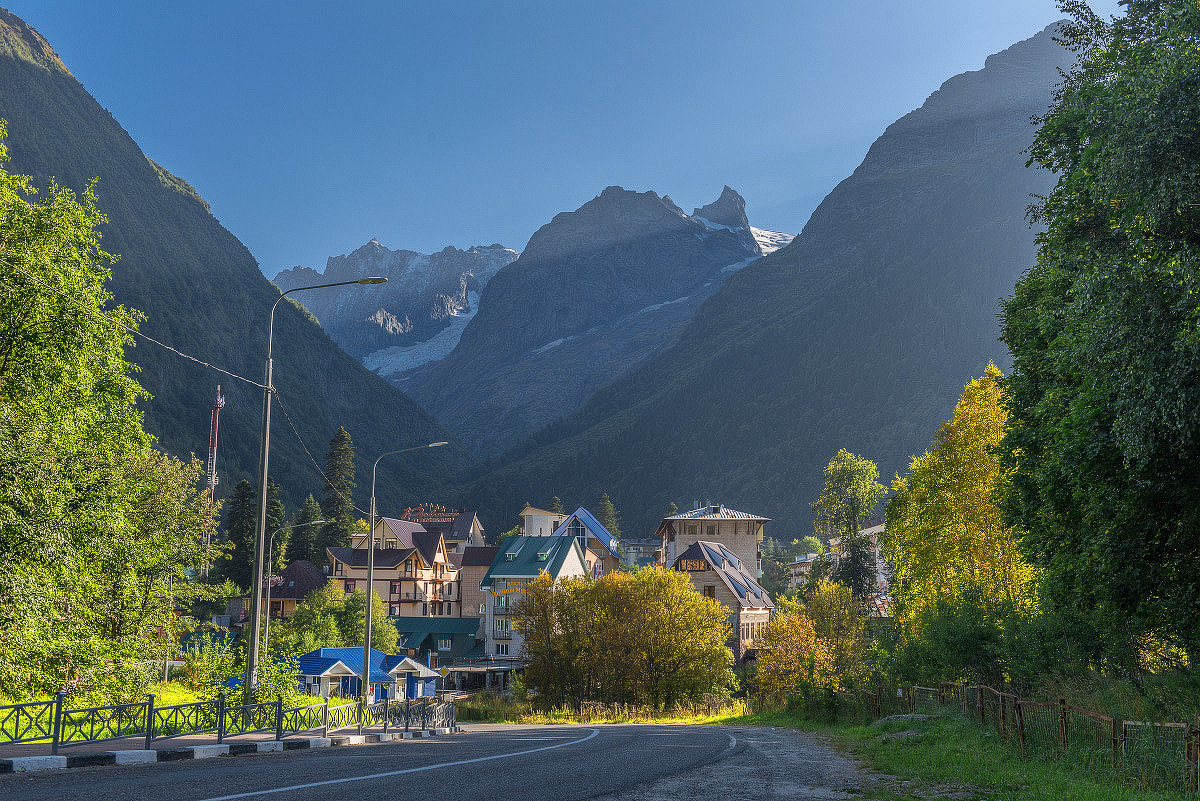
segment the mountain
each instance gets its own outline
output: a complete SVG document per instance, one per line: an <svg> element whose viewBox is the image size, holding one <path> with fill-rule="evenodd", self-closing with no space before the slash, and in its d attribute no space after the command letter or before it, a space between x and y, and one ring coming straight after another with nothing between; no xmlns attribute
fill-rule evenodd
<svg viewBox="0 0 1200 801"><path fill-rule="evenodd" d="M482 288L499 269L517 258L517 252L497 244L464 250L449 247L430 255L407 250L390 250L374 239L351 253L329 258L323 273L301 266L279 272L273 281L281 290L321 283L356 280L370 276L383 276L390 280L370 293L353 286L305 292L302 302L314 315L332 339L374 371L384 374L406 370L450 352L475 311Z"/></svg>
<svg viewBox="0 0 1200 801"><path fill-rule="evenodd" d="M876 460L885 481L928 445L940 422L949 417L963 386L993 359L1004 369L1009 363L996 320L999 298L1011 293L1016 279L1035 259L1035 235L1024 219L1032 194L1045 194L1053 176L1024 166L1033 131L1030 118L1047 110L1059 69L1072 60L1048 29L987 59L983 69L952 77L915 110L886 128L857 169L827 196L792 243L740 270L700 306L668 346L644 364L595 393L580 409L498 458L476 476L472 495L488 515L513 514L512 499L561 497L567 507L608 493L626 517L625 531L649 533L671 500L684 508L696 498L772 517L772 537L787 539L811 533L809 503L818 496L825 464L842 447Z"/></svg>
<svg viewBox="0 0 1200 801"><path fill-rule="evenodd" d="M256 381L263 378L268 312L280 292L263 277L249 251L211 215L209 208L189 184L150 160L106 110L74 79L46 41L17 16L0 9L0 116L8 121L9 171L31 175L37 186L52 178L79 191L97 177L98 206L108 217L101 246L119 256L110 285L119 303L143 311L142 332L200 359ZM282 406L321 465L330 439L340 424L349 429L359 451L358 506L366 508L370 478L364 479L363 464L375 454L413 444L452 439L436 421L394 387L368 371L338 347L302 309L286 301L277 308L274 339L275 380ZM140 339L128 355L141 368L137 378L154 397L143 405L145 425L166 451L182 456L207 450L209 415L218 383L228 401L222 414L218 470L226 493L242 478L256 479L263 395L255 387L212 371ZM394 462L380 473L380 502L388 508L426 499L436 476L461 469L467 456L457 444ZM311 492L321 495L324 480L305 454L285 416L277 406L272 431L271 472L292 505Z"/></svg>
<svg viewBox="0 0 1200 801"><path fill-rule="evenodd" d="M476 315L466 326L456 347L447 357L392 377L478 455L496 454L579 407L589 396L660 350L706 298L722 286L727 277L764 253L747 220L744 199L727 186L718 200L689 216L668 197L612 186L576 210L558 214L532 236L520 257L500 270L483 289ZM763 232L764 240L777 245L780 235Z"/></svg>

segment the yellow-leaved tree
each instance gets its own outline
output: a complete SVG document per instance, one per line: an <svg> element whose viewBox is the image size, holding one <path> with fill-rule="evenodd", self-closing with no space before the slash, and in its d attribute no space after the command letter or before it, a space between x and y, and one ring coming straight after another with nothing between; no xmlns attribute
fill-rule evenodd
<svg viewBox="0 0 1200 801"><path fill-rule="evenodd" d="M909 622L919 621L924 613L941 604L956 604L967 595L1019 611L1034 608L1035 570L1023 560L1017 549L1018 532L1005 525L1000 508L1000 494L1008 476L1001 464L999 449L1007 414L1002 402L1003 374L994 364L989 364L983 376L967 384L951 419L943 423L928 452L912 460L907 476L896 476L885 515L886 529L880 545L894 570L893 593L899 615Z"/></svg>

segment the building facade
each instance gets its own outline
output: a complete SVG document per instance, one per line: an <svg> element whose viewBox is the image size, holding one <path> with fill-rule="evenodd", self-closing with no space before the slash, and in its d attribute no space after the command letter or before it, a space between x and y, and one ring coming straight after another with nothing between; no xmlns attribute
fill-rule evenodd
<svg viewBox="0 0 1200 801"><path fill-rule="evenodd" d="M477 547L485 545L484 529L475 512L464 509L447 509L443 506L432 504L424 504L413 507L406 508L399 519L419 524L427 531L441 533L448 553L461 553L466 547Z"/></svg>
<svg viewBox="0 0 1200 801"><path fill-rule="evenodd" d="M549 536L568 517L566 513L558 513L530 506L526 506L520 514L521 520L521 533L526 536Z"/></svg>
<svg viewBox="0 0 1200 801"><path fill-rule="evenodd" d="M744 562L721 543L701 540L692 544L674 559L670 568L687 574L693 585L701 594L716 600L729 611L729 621L732 633L729 644L738 662L742 662L756 651L755 639L770 620L775 607L769 595L758 583Z"/></svg>
<svg viewBox="0 0 1200 801"><path fill-rule="evenodd" d="M698 541L718 543L732 553L756 578L761 577L761 545L763 541L763 527L770 519L737 511L719 504L713 504L663 518L654 536L661 542L663 564L670 567L680 555Z"/></svg>
<svg viewBox="0 0 1200 801"><path fill-rule="evenodd" d="M571 537L575 539L583 553L588 574L594 578L616 570L622 562L621 543L585 507L579 507L556 527L550 536L561 537Z"/></svg>
<svg viewBox="0 0 1200 801"><path fill-rule="evenodd" d="M481 619L486 616L488 594L480 588L480 584L500 549L495 546L472 547L465 548L462 553L450 554L451 559L458 567L461 607L461 616Z"/></svg>

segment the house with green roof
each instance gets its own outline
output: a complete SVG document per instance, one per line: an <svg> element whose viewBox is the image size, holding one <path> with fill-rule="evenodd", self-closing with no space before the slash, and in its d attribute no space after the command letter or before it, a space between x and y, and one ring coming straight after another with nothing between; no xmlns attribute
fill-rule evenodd
<svg viewBox="0 0 1200 801"><path fill-rule="evenodd" d="M497 659L514 658L520 654L523 643L521 636L512 628L511 611L521 597L527 584L543 573L555 581L569 577L583 577L588 574L585 557L577 539L572 536L517 536L505 539L479 585L486 594L487 606L484 623L486 656Z"/></svg>
<svg viewBox="0 0 1200 801"><path fill-rule="evenodd" d="M478 638L482 637L480 631L481 621L478 617L458 618L417 617L389 617L399 633L398 649L403 653L428 665L445 665L466 655L475 647Z"/></svg>

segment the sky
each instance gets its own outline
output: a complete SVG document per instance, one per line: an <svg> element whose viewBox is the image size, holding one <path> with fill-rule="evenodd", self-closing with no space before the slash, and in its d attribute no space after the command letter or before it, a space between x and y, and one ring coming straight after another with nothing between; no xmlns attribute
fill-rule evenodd
<svg viewBox="0 0 1200 801"><path fill-rule="evenodd" d="M985 57L1033 35L1061 16L1052 0L871 0L766 2L613 0L602 2L417 2L218 0L173 3L160 0L7 0L6 6L42 33L81 83L125 128L146 154L196 187L219 220L246 244L268 276L297 263L323 270L327 258L353 250L374 237L389 248L424 252L496 242L518 249L558 212L576 209L610 185L668 194L685 210L713 201L727 183L745 196L752 225L795 234L825 194L855 169L876 137L954 74L982 68ZM1117 13L1116 0L1092 3L1101 14Z"/></svg>

